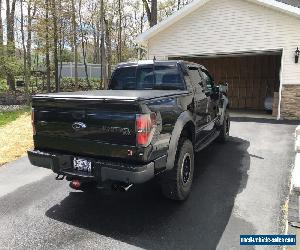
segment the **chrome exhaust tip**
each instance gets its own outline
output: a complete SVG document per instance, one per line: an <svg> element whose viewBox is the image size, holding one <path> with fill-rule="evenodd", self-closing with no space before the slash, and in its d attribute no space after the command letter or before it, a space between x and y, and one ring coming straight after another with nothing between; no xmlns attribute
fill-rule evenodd
<svg viewBox="0 0 300 250"><path fill-rule="evenodd" d="M133 185L134 184L125 184L115 183L113 184L112 185L112 190L117 191L123 192L127 192Z"/></svg>
<svg viewBox="0 0 300 250"><path fill-rule="evenodd" d="M127 192L133 185L134 184L130 184L126 186L121 186L121 189L125 191L123 192Z"/></svg>

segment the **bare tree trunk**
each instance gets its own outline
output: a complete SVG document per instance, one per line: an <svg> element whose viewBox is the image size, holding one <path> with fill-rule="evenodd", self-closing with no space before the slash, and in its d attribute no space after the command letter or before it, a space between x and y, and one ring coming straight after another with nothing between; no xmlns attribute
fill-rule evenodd
<svg viewBox="0 0 300 250"><path fill-rule="evenodd" d="M61 31L60 33L61 35L59 36L61 36L59 44L59 48L60 62L59 78L59 84L61 87L62 71L63 65L62 56L62 52L63 54L65 40L64 35L63 36Z"/></svg>
<svg viewBox="0 0 300 250"><path fill-rule="evenodd" d="M93 38L94 42L93 59L93 63L95 64L99 64L100 62L100 31L98 17L97 20L93 26Z"/></svg>
<svg viewBox="0 0 300 250"><path fill-rule="evenodd" d="M85 38L82 36L82 47L83 59L84 63L85 71L86 80L88 85L88 88L91 88L90 82L89 80L88 69L86 57L87 57L87 52L85 44L87 45L88 43L87 38ZM85 41L83 40L85 39Z"/></svg>
<svg viewBox="0 0 300 250"><path fill-rule="evenodd" d="M151 26L151 10L149 6L149 4L147 0L142 0L147 14L147 17L149 25Z"/></svg>
<svg viewBox="0 0 300 250"><path fill-rule="evenodd" d="M34 59L36 71L38 69L39 65L39 54L37 51L35 54L35 59ZM42 78L42 91L44 91L45 87L45 76L43 73ZM33 95L33 85L31 82L31 92ZM36 75L35 79L36 83L38 81L37 74ZM39 42L37 42L37 46L39 47Z"/></svg>
<svg viewBox="0 0 300 250"><path fill-rule="evenodd" d="M4 42L3 35L3 28L2 13L2 8L0 8L0 56L4 55L3 54L3 40ZM0 6L2 6L2 0L0 0Z"/></svg>
<svg viewBox="0 0 300 250"><path fill-rule="evenodd" d="M23 77L25 80L25 95L27 104L29 104L30 103L28 89L28 83L26 80L27 70L28 72L27 63L27 51L25 41L24 23L23 2L24 4L23 0L21 0L21 4L20 8L21 14L21 35L22 39L23 55Z"/></svg>
<svg viewBox="0 0 300 250"><path fill-rule="evenodd" d="M140 23L140 33L143 33L144 26L144 22L143 22L145 14L145 7L143 4L142 16L141 14Z"/></svg>
<svg viewBox="0 0 300 250"><path fill-rule="evenodd" d="M121 0L118 0L118 13L119 17L118 24L118 62L122 62L122 17L121 4Z"/></svg>
<svg viewBox="0 0 300 250"><path fill-rule="evenodd" d="M62 58L62 54L64 49L65 43L65 38L63 30L63 25L61 21L61 17L59 23L60 23L59 30L59 52L60 62L59 79L59 86L61 86L62 72L63 63ZM62 2L63 1L59 0L59 8L62 9Z"/></svg>
<svg viewBox="0 0 300 250"><path fill-rule="evenodd" d="M101 63L101 59L102 61L101 56L101 22L102 21L98 21L97 26L97 36L98 42L97 53L98 57L97 60L100 64ZM101 20L101 16L100 19Z"/></svg>
<svg viewBox="0 0 300 250"><path fill-rule="evenodd" d="M82 2L83 1L79 0L79 10L80 26L81 37L82 51L83 57L85 70L86 82L87 80L88 88L92 87L90 85L90 84L89 80L87 64L86 59L86 55L87 53L85 47L85 43L87 44L87 41L85 42L84 33L82 25L81 6Z"/></svg>
<svg viewBox="0 0 300 250"><path fill-rule="evenodd" d="M31 43L32 43L31 39L32 39L31 35L32 25L31 6L31 0L28 0L27 9L27 38L26 53L27 69L25 72L25 88L30 85L31 71ZM34 13L35 15L35 11L34 9Z"/></svg>
<svg viewBox="0 0 300 250"><path fill-rule="evenodd" d="M62 50L63 52L62 45L62 41L60 41L59 48L60 61L60 65L59 68L60 66L59 75L59 84L61 87L62 72L63 65L62 58Z"/></svg>
<svg viewBox="0 0 300 250"><path fill-rule="evenodd" d="M34 17L36 13L36 2L34 2L33 11L31 14L32 1L30 0L29 0L27 6L27 48L26 47L27 53L26 51L27 57L27 69L25 73L25 87L27 86L29 89L31 78L31 74L32 60L31 56L32 56L31 50L32 42L32 20Z"/></svg>
<svg viewBox="0 0 300 250"><path fill-rule="evenodd" d="M157 0L151 0L151 8L150 10L149 3L147 0L142 0L144 4L146 11L148 20L150 27L152 27L157 24Z"/></svg>
<svg viewBox="0 0 300 250"><path fill-rule="evenodd" d="M54 71L55 79L55 91L58 92L60 91L59 79L58 72L58 36L57 19L57 15L56 0L52 0L52 11L53 29L53 57L55 69Z"/></svg>
<svg viewBox="0 0 300 250"><path fill-rule="evenodd" d="M105 89L109 88L108 87L107 74L106 65L107 67L106 60L105 41L105 37L104 36L105 30L104 25L105 27L104 18L104 5L103 0L101 0L101 75L103 87Z"/></svg>
<svg viewBox="0 0 300 250"><path fill-rule="evenodd" d="M105 41L106 39L107 54L107 66L108 71L107 73L109 79L111 76L111 68L112 52L111 37L109 23L106 19L105 21L106 32Z"/></svg>
<svg viewBox="0 0 300 250"><path fill-rule="evenodd" d="M97 13L93 13L91 20L89 24L92 28L93 42L93 49L92 56L94 65L99 63L97 59L98 59L99 44L99 38L97 26L98 21L99 17L95 18L96 15L97 17ZM96 7L97 6L93 3L91 3L92 9L95 9ZM96 22L95 20L96 18Z"/></svg>
<svg viewBox="0 0 300 250"><path fill-rule="evenodd" d="M46 43L46 66L47 90L49 92L51 92L51 76L50 59L50 53L49 36L49 20L48 22L49 16L49 0L45 0L46 8Z"/></svg>
<svg viewBox="0 0 300 250"><path fill-rule="evenodd" d="M10 0L6 0L6 9L7 29L7 53L9 57L14 57L15 55L15 45L14 26L15 12L16 0L12 0L12 3L10 7ZM10 72L8 72L7 75L7 82L9 86L10 90L15 90L15 79L14 75Z"/></svg>
<svg viewBox="0 0 300 250"><path fill-rule="evenodd" d="M151 27L157 24L157 0L152 0L151 3L151 23L150 25Z"/></svg>
<svg viewBox="0 0 300 250"><path fill-rule="evenodd" d="M77 37L77 33L76 14L75 1L73 0L71 0L72 6L72 18L73 38L74 56L74 61L75 67L74 71L75 75L75 88L78 89L78 54Z"/></svg>
<svg viewBox="0 0 300 250"><path fill-rule="evenodd" d="M97 40L96 27L93 27L93 43L94 41L93 48L93 63L96 64L97 62L97 46L100 46L97 44Z"/></svg>

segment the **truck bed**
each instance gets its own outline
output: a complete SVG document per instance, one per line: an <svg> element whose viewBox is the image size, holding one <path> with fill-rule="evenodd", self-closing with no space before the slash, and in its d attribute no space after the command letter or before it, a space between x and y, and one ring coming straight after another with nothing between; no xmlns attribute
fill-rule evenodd
<svg viewBox="0 0 300 250"><path fill-rule="evenodd" d="M145 112L142 102L159 98L165 98L186 95L189 91L143 90L124 91L114 90L96 90L96 91L44 94L37 95L33 97L33 105L35 121L36 134L34 135L35 149L50 152L56 152L71 153L86 156L114 158L142 160L140 156L141 154L146 160L147 156L144 149L136 147L136 115ZM83 124L84 128L79 130L72 128L77 123ZM128 156L128 150L132 150L133 156Z"/></svg>

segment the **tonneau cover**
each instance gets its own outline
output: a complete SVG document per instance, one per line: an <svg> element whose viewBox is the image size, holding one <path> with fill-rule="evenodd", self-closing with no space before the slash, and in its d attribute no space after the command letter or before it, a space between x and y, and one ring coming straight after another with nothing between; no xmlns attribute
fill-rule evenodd
<svg viewBox="0 0 300 250"><path fill-rule="evenodd" d="M104 100L102 99L113 100L126 100L130 101L143 100L155 99L155 98L180 95L188 94L188 91L184 90L95 90L93 91L89 91L67 92L44 94L35 95L33 98L36 99L42 99L46 98L55 99L97 99Z"/></svg>

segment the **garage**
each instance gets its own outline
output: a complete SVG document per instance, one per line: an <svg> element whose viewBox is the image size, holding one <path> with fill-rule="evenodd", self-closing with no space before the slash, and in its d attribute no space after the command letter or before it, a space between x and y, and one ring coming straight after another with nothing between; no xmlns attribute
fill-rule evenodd
<svg viewBox="0 0 300 250"><path fill-rule="evenodd" d="M278 95L280 84L281 52L268 52L270 53L253 54L240 56L202 57L172 57L168 59L180 59L197 63L205 66L212 75L216 83L228 83L229 87L228 95L231 101L231 108L236 109L258 110L256 111L264 110L264 103L267 97L271 101L274 107L277 107L278 101ZM273 100L269 98L269 97L273 98Z"/></svg>
<svg viewBox="0 0 300 250"><path fill-rule="evenodd" d="M195 62L204 65L212 74L216 82L229 82L229 95L232 108L244 110L264 110L264 102L267 97L273 108L273 114L279 119L300 119L300 62L299 58L300 38L300 8L287 0L279 0L195 0L161 22L138 36L136 40L142 50L146 51L145 59L167 60L172 59L182 59Z"/></svg>

